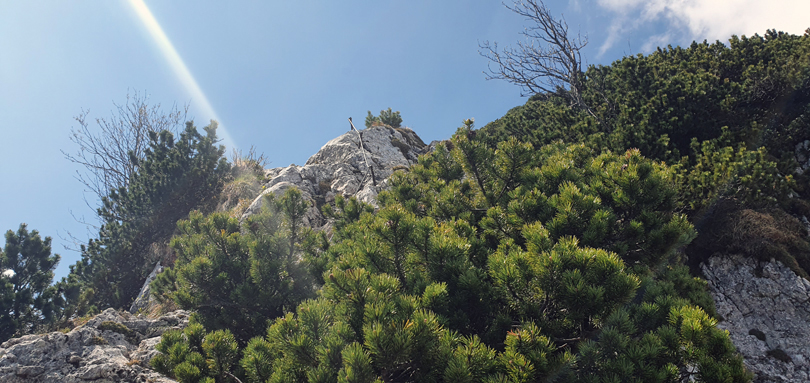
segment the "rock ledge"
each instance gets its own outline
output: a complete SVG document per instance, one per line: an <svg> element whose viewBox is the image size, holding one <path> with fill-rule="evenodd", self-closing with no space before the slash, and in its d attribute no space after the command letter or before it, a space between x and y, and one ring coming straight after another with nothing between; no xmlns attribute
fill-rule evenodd
<svg viewBox="0 0 810 383"><path fill-rule="evenodd" d="M186 328L189 318L189 312L180 310L166 314L158 318L148 318L108 309L86 323L66 333L57 332L13 338L0 345L0 381L9 383L26 382L175 382L148 368L149 362L158 353L153 347L160 341L160 337L166 330Z"/></svg>

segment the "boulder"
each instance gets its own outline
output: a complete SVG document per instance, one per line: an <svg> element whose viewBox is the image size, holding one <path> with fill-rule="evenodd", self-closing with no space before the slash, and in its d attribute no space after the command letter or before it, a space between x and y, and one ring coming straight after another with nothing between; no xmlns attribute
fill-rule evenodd
<svg viewBox="0 0 810 383"><path fill-rule="evenodd" d="M113 309L108 309L84 324L66 333L57 332L13 338L0 345L0 381L12 383L19 382L174 382L149 368L149 363L157 352L154 347L166 330L186 328L189 318L189 312L180 310L154 318L132 315L127 312L118 312Z"/></svg>
<svg viewBox="0 0 810 383"><path fill-rule="evenodd" d="M781 263L772 259L768 262L760 262L754 259L738 255L716 255L709 258L701 267L715 302L717 313L723 318L717 327L729 331L731 340L742 355L747 368L755 374L754 382L810 382L810 282L800 277Z"/></svg>

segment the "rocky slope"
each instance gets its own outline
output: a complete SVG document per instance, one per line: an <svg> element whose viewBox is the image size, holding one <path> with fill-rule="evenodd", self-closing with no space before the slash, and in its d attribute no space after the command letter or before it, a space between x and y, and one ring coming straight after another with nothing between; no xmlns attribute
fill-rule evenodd
<svg viewBox="0 0 810 383"><path fill-rule="evenodd" d="M42 335L31 335L11 339L0 345L0 382L115 382L174 382L147 367L157 351L153 348L165 331L172 329L182 329L188 324L189 313L181 310L166 314L158 318L148 318L108 309L86 323L66 333L54 332Z"/></svg>
<svg viewBox="0 0 810 383"><path fill-rule="evenodd" d="M310 206L305 218L305 223L313 228L324 228L327 223L320 209L322 205L332 202L337 194L345 196L356 196L359 200L374 205L376 196L386 185L386 181L397 169L405 169L416 162L419 155L429 152L430 148L409 128L393 128L386 126L374 126L360 131L349 131L326 143L315 155L311 156L304 166L293 165L266 170L265 177L268 181L263 186L263 192L255 198L244 214L243 218L260 211L264 200L263 196L270 193L278 195L291 187L298 187Z"/></svg>

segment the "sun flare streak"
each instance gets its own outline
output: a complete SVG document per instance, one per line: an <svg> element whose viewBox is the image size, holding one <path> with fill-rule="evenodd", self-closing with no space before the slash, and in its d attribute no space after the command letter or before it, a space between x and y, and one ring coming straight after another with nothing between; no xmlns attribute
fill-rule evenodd
<svg viewBox="0 0 810 383"><path fill-rule="evenodd" d="M219 127L217 131L218 137L222 139L222 143L229 149L236 148L235 143L231 138L221 121L217 118L217 114L197 82L171 42L143 0L129 0L129 3L165 58L177 77L181 83L190 94L193 102L205 115L219 122Z"/></svg>

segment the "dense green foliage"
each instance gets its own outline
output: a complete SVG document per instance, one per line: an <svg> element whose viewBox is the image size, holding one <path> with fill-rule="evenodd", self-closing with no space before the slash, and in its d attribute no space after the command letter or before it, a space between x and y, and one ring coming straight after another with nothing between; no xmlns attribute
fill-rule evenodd
<svg viewBox="0 0 810 383"><path fill-rule="evenodd" d="M580 145L546 147L539 151L513 140L501 143L496 151L468 139L471 130L464 128L452 139L452 151L441 145L406 174L394 176L391 192L380 194L381 209L375 214L362 213L351 223L343 222L324 256L335 260L322 289L322 296L274 323L264 340L254 340L246 350L242 365L253 381L370 381L538 381L553 377L565 381L609 379L617 374L630 381L672 381L680 377L679 367L698 364L702 379L742 381L746 378L740 358L735 356L728 338L699 305L712 310L703 286L670 256L673 248L687 242L693 234L691 226L673 211L670 171L630 151L623 155L597 154ZM614 252L579 245L578 237Z"/></svg>
<svg viewBox="0 0 810 383"><path fill-rule="evenodd" d="M44 241L36 230L29 232L25 223L21 224L16 233L10 230L6 232L4 249L0 253L0 272L4 273L0 278L0 343L13 336L30 333L53 319L64 303L58 295L55 287L51 286L54 275L53 271L61 258L58 254L51 255L51 237L45 237Z"/></svg>
<svg viewBox="0 0 810 383"><path fill-rule="evenodd" d="M226 330L216 331L206 334L202 325L193 321L183 331L177 330L170 330L164 334L161 342L155 348L162 353L153 358L152 365L156 370L177 380L182 383L202 382L209 383L226 381L232 376L229 372L236 362L238 357L238 346L232 334Z"/></svg>
<svg viewBox="0 0 810 383"><path fill-rule="evenodd" d="M397 128L401 127L402 119L399 111L394 112L390 107L386 110L381 110L379 116L374 116L369 110L365 121L365 125L367 128L373 126L379 125L383 125L388 126L393 128Z"/></svg>
<svg viewBox="0 0 810 383"><path fill-rule="evenodd" d="M810 138L810 34L795 36L769 31L764 37L732 38L729 45L701 43L622 59L609 66L588 67L578 94L588 111L567 101L565 92L539 94L479 131L470 121L405 172L395 172L375 208L340 196L323 211L334 222L329 235L297 235L292 217L305 211L302 203L276 203L290 228L281 231L277 214L260 230L259 219L241 225L223 215L194 215L180 226L182 234L172 242L179 262L155 287L183 306L198 309L197 322L183 332L166 333L154 367L182 381L317 382L659 382L698 381L747 382L751 378L725 332L717 329L714 309L704 281L691 275L686 265L722 249L759 257L775 257L804 276L810 267L810 248L803 227L783 209L810 214L807 175L796 171L795 146ZM390 109L375 117L369 112L365 125L399 125L402 119ZM294 302L305 297L290 286L307 279L319 292L293 309ZM263 335L258 328L265 319L272 322Z"/></svg>
<svg viewBox="0 0 810 383"><path fill-rule="evenodd" d="M777 163L768 159L768 154L765 148L761 147L757 150L747 150L744 143L735 150L731 145L719 149L714 141L705 141L699 144L696 139L691 143L695 154L695 161L691 163L688 157L682 159L678 167L678 194L681 205L688 209L695 210L704 206L710 201L716 201L721 197L733 198L746 205L753 206L771 205L786 201L794 192L796 185L791 175L784 176L778 168Z"/></svg>
<svg viewBox="0 0 810 383"><path fill-rule="evenodd" d="M209 209L215 203L230 166L223 157L224 148L216 145L216 122L206 127L203 137L190 121L177 140L169 131L150 134L150 146L127 187L118 189L102 200L103 206L98 211L104 222L100 229L98 238L90 240L87 246L82 246L82 259L71 267L71 273L61 283L72 305L72 315L107 307L124 308L132 302L157 259L149 259L150 247L168 241L174 232L178 220L185 218L195 208Z"/></svg>
<svg viewBox="0 0 810 383"><path fill-rule="evenodd" d="M537 150L514 139L499 143L497 150L470 139L472 127L470 122L448 143L439 146L406 173L395 174L390 191L381 193L377 213L352 200L337 199L336 208L325 208L336 221L332 241L308 251L305 258L315 270L325 270L320 295L275 321L263 338L253 338L244 350L239 368L232 369L247 381L264 382L483 381L528 382L556 379L560 381L608 381L620 375L623 381L675 381L684 375L683 366L697 366L696 377L707 380L746 381L747 375L726 334L714 327L711 302L702 283L690 276L673 251L694 237L694 231L683 215L676 214L672 170L631 150L623 154L598 153L582 145L550 145ZM164 338L164 349L177 339Z"/></svg>
<svg viewBox="0 0 810 383"><path fill-rule="evenodd" d="M171 246L177 256L175 266L161 273L152 284L154 293L158 298L174 300L181 308L194 310L200 323L209 329L228 329L243 343L255 336L263 333L268 320L274 319L292 310L304 299L314 295L313 280L297 259L295 251L300 241L309 232L300 224L306 206L298 189L290 189L280 198L274 199L271 194L265 197L265 212L248 218L244 224L224 213L213 213L207 216L194 211L187 220L180 221L178 225L179 234L172 239Z"/></svg>
<svg viewBox="0 0 810 383"><path fill-rule="evenodd" d="M618 151L637 147L645 157L666 161L670 166L679 163L686 189L684 201L690 209L700 209L720 195L745 198L749 201L778 199L788 193L795 164L792 148L810 137L810 35L798 36L770 31L763 36L733 37L727 46L721 43L694 43L688 48L670 47L645 55L629 56L610 65L590 67L585 74L583 98L596 114L595 118L584 111L569 107L562 95L550 94L537 95L480 131L479 139L493 146L509 137L515 137L539 146L559 140ZM799 190L805 198L808 190ZM716 168L699 169L708 165Z"/></svg>

